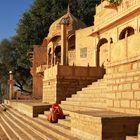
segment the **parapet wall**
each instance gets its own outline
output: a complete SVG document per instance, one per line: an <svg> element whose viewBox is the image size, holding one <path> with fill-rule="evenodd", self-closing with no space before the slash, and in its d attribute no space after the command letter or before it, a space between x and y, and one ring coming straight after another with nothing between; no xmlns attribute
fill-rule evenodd
<svg viewBox="0 0 140 140"><path fill-rule="evenodd" d="M134 12L135 10L139 8L140 1L138 0L123 0L121 4L114 9L113 7L108 8L104 8L108 5L109 5L109 2L105 1L103 1L100 5L96 7L96 12L94 24L95 25L94 29L95 31L104 27L126 16L130 13Z"/></svg>
<svg viewBox="0 0 140 140"><path fill-rule="evenodd" d="M110 56L109 60L111 61L111 65L120 64L125 62L134 61L134 59L137 60L140 55L140 33L136 33L138 34L135 34L125 38L125 39L120 40L117 42L110 45Z"/></svg>

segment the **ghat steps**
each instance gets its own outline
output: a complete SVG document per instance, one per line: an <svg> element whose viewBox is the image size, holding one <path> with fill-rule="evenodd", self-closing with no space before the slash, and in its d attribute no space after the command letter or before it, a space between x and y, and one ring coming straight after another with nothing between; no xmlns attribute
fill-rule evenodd
<svg viewBox="0 0 140 140"><path fill-rule="evenodd" d="M99 136L93 136L93 135L88 133L83 133L87 130L90 129L89 125L93 123L94 124L92 127L91 125L92 134L94 125L97 124L95 125L100 125L100 122L96 123L96 118L100 119L102 121L108 120L107 124L112 128L112 130L107 127L106 125L102 124L101 123L102 127L108 128L108 129L108 131L103 131L109 134L104 136L109 138L104 138L102 139L109 140L125 140L123 139L131 140L135 140L139 137L135 136L138 135L138 125L140 121L139 115L137 116L131 114L131 110L136 110L134 111L139 112L139 108L138 107L134 109L134 105L132 108L132 104L131 101L138 103L140 98L138 96L136 91L140 91L140 71L138 70L130 70L132 71L125 72L121 72L110 74L108 74L104 75L104 78L97 81L79 91L70 98L67 98L66 101L62 101L60 105L63 109L65 113L70 115L71 117L67 120L60 120L59 123L63 123L63 125L65 124L70 127L71 125L71 132L72 130L79 135L78 136L79 138L82 132L85 137L83 139L88 140L86 139L92 140L93 138L97 140L100 140ZM39 115L39 117L40 121L46 119L46 116L48 112L44 112L44 115ZM82 127L78 124L82 123L81 118L84 118L83 122L84 122ZM79 130L75 129L74 126L77 122L77 127L79 127ZM88 115L92 118L89 122L87 121L86 123L86 119L89 120ZM114 120L111 125L110 123L109 123L112 119ZM117 107L116 102L119 101L119 105ZM118 134L114 138L113 137L115 133ZM120 121L118 125L114 123ZM131 104L126 104L122 102L130 103ZM96 127L95 133L94 135L96 135L96 131L97 129ZM89 124L84 126L85 123ZM132 123L126 123L130 121ZM121 133L124 133L122 137ZM117 111L118 112L113 112L113 111ZM112 135L112 138L109 137ZM109 132L112 131L111 133Z"/></svg>
<svg viewBox="0 0 140 140"><path fill-rule="evenodd" d="M1 123L0 124L1 128L8 138L8 139L12 140L21 139L21 140L30 139L37 140L35 139L42 140L40 139L53 140L65 140L69 139L70 140L77 139L74 134L74 132L79 139L91 140L94 138L96 140L100 140L99 136L94 136L101 131L98 127L94 130L94 125L99 126L105 127L108 131L106 136L107 138L100 139L103 140L134 140L138 139L138 132L139 116L131 115L135 113L140 114L140 108L139 104L140 100L140 95L138 94L140 90L140 71L139 69L133 70L125 72L118 72L111 74L111 73L104 75L104 78L97 81L79 91L70 98L67 98L66 101L62 101L60 105L63 109L65 113L71 116L67 116L65 120L59 120L57 124L52 124L47 121L47 117L48 111L45 111L44 114L38 116L38 118L34 118L28 117L10 108L5 112L1 111L0 118ZM121 136L116 136L116 138L110 138L110 131L112 131L112 134L116 133ZM105 120L109 120L106 123L109 125L99 124ZM122 139L121 135L123 131L128 132L124 134ZM108 125L112 128L114 127L114 130L109 130ZM122 112L124 113L120 114L112 111ZM111 121L113 116L114 122L110 123L110 119ZM119 121L121 122L117 125L114 123ZM83 134L83 138L78 135ZM96 122L98 117L98 123ZM130 121L132 123L126 123ZM131 112L134 110L136 112ZM92 130L90 133L90 129Z"/></svg>
<svg viewBox="0 0 140 140"><path fill-rule="evenodd" d="M53 124L47 121L47 117L42 119L38 118L32 118L20 113L17 111L11 108L8 108L6 112L2 111L1 110L0 119L0 126L7 136L9 140L47 140L77 140L79 139L72 136L70 131L70 127L62 124Z"/></svg>

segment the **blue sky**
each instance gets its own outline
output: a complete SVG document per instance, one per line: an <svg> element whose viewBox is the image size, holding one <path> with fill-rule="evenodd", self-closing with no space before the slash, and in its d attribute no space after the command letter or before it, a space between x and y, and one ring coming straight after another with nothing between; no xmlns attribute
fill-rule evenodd
<svg viewBox="0 0 140 140"><path fill-rule="evenodd" d="M18 24L19 20L21 17L22 13L24 13L30 6L33 2L33 0L0 0L0 40L4 39L5 38L10 38L12 36L16 34L16 25Z"/></svg>

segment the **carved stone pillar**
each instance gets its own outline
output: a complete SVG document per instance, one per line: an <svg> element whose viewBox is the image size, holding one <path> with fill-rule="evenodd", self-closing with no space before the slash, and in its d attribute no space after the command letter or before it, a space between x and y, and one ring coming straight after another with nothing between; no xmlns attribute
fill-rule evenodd
<svg viewBox="0 0 140 140"><path fill-rule="evenodd" d="M67 18L63 18L61 21L61 65L67 65L67 57L68 59L67 54L67 50L68 52L67 46L68 42L67 44L67 36L66 27L69 23L69 19Z"/></svg>
<svg viewBox="0 0 140 140"><path fill-rule="evenodd" d="M9 100L11 100L13 96L13 87L14 83L13 76L13 72L11 71L9 71Z"/></svg>

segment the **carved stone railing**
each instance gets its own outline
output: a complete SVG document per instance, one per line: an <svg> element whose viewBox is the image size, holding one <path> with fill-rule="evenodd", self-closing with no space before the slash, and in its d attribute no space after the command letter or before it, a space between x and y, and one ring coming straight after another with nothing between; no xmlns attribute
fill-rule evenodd
<svg viewBox="0 0 140 140"><path fill-rule="evenodd" d="M105 1L96 8L96 13L94 25L95 25L94 29L95 31L101 28L106 26L107 25L108 25L122 17L128 14L138 8L139 8L140 2L140 0L131 0L127 1L122 2L122 4L116 8L118 9L116 10L115 10L112 12L111 12L105 16L97 16L101 13L99 12L106 12L104 11L105 9L105 5L109 4L107 3L109 2Z"/></svg>
<svg viewBox="0 0 140 140"><path fill-rule="evenodd" d="M76 57L75 50L70 50L72 51L68 51L68 61L69 65L73 65L74 62Z"/></svg>
<svg viewBox="0 0 140 140"><path fill-rule="evenodd" d="M52 79L56 78L56 76L62 77L64 78L66 77L73 78L80 77L78 78L86 77L88 80L88 77L92 78L96 77L95 78L99 77L97 78L101 78L103 76L104 72L102 68L98 67L90 67L74 66L69 66L55 65L55 66L45 70L44 73L44 78L45 80Z"/></svg>
<svg viewBox="0 0 140 140"><path fill-rule="evenodd" d="M47 65L41 65L36 68L36 73L41 73L45 71L47 67Z"/></svg>

